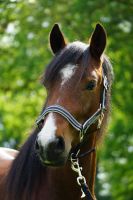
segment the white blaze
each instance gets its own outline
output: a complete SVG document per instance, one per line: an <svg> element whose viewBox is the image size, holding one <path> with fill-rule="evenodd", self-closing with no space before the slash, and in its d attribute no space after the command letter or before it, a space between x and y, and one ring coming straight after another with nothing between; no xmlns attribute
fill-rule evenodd
<svg viewBox="0 0 133 200"><path fill-rule="evenodd" d="M74 75L75 69L77 66L76 65L68 64L60 71L60 72L62 80L61 86L62 84L62 86Z"/></svg>
<svg viewBox="0 0 133 200"><path fill-rule="evenodd" d="M56 136L55 136L57 128L56 126L55 119L53 115L53 113L50 113L48 116L42 129L38 135L38 139L42 146L44 147L50 142L54 140Z"/></svg>

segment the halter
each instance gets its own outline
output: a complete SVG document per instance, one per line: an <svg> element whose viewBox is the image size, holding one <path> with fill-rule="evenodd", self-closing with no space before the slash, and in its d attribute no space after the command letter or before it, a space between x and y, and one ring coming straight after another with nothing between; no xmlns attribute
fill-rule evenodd
<svg viewBox="0 0 133 200"><path fill-rule="evenodd" d="M93 200L93 198L86 183L86 179L85 178L82 174L81 171L82 171L82 167L79 166L79 158L84 156L96 150L95 149L95 148L90 149L89 151L83 154L79 155L80 149L81 144L84 142L85 134L86 136L87 131L91 125L96 123L97 121L98 123L97 128L98 130L101 126L104 115L104 113L106 110L106 100L107 92L109 84L106 76L104 72L104 67L103 70L103 87L101 93L100 103L99 107L95 113L90 117L82 124L76 120L74 116L63 107L59 105L52 105L47 107L38 118L36 121L36 125L39 126L40 123L43 122L47 114L53 112L53 113L57 113L64 117L79 133L80 138L80 142L74 150L75 151L71 151L70 159L71 161L71 166L72 170L76 172L78 174L77 181L78 185L80 185L82 193L81 199L82 198L86 197L89 200Z"/></svg>

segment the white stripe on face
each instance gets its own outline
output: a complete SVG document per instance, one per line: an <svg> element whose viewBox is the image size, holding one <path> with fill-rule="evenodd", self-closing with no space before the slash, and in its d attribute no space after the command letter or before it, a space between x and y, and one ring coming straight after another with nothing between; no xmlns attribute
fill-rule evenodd
<svg viewBox="0 0 133 200"><path fill-rule="evenodd" d="M55 119L53 113L50 113L48 116L42 129L38 135L38 140L44 148L49 142L50 142L54 140L56 136L56 132L57 128L55 123Z"/></svg>
<svg viewBox="0 0 133 200"><path fill-rule="evenodd" d="M74 74L75 70L77 66L76 65L69 64L65 65L65 66L60 72L62 80L61 86L63 86Z"/></svg>

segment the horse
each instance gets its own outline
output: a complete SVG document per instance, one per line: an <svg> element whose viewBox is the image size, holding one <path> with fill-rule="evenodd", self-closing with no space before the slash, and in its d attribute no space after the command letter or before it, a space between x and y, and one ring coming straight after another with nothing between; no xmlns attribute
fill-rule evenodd
<svg viewBox="0 0 133 200"><path fill-rule="evenodd" d="M108 118L110 111L110 106L111 88L113 76L111 63L108 58L104 53L106 46L107 35L105 30L102 25L98 23L95 28L87 45L79 41L75 41L71 43L67 43L63 33L58 24L55 23L50 33L50 46L54 55L52 60L47 67L41 78L42 85L46 87L47 93L47 98L40 114L36 121L36 126L26 141L21 147L19 152L8 149L1 148L0 152L5 152L0 154L1 161L0 166L0 200L79 200L83 198L87 200L92 200L96 199L95 192L96 162L96 150L99 143L107 126Z"/></svg>

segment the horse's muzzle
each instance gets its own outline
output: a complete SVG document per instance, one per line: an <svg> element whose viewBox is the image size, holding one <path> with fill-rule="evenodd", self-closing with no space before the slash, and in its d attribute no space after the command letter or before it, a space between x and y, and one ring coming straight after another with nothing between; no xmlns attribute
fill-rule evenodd
<svg viewBox="0 0 133 200"><path fill-rule="evenodd" d="M55 139L50 142L44 147L38 139L36 141L35 145L35 149L42 163L42 164L50 166L61 166L65 164L67 159L66 156L67 158L65 151L65 143L63 138L61 137L56 137Z"/></svg>

